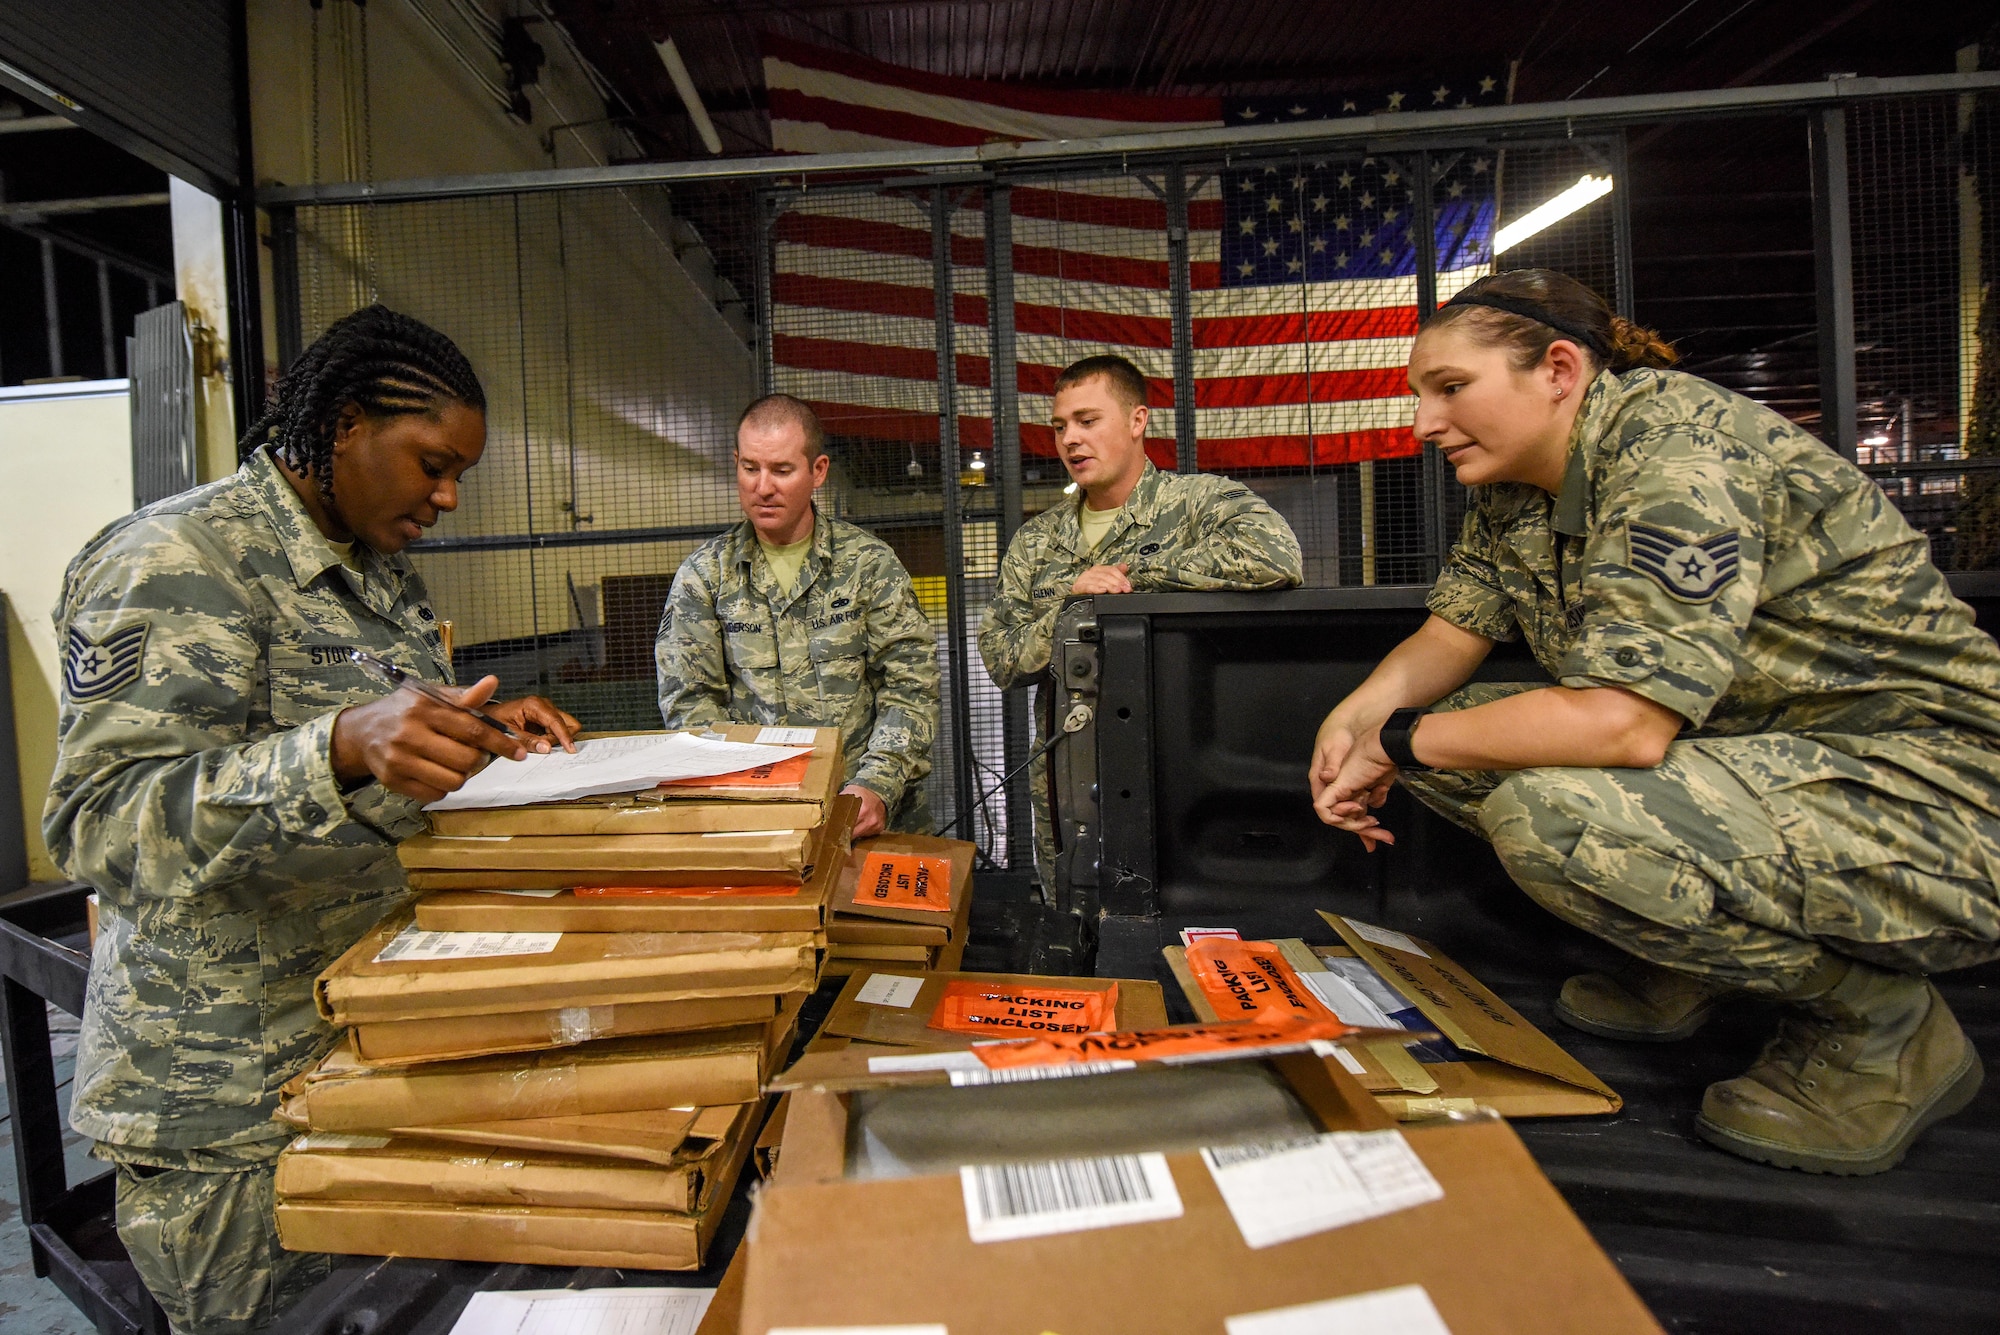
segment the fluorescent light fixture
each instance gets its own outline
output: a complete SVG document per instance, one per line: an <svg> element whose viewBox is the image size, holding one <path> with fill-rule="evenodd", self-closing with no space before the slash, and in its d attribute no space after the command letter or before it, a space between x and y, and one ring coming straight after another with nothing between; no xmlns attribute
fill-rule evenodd
<svg viewBox="0 0 2000 1335"><path fill-rule="evenodd" d="M719 155L724 151L717 131L709 116L673 39L669 37L664 41L655 43L656 50L689 114L704 147L713 155Z"/></svg>
<svg viewBox="0 0 2000 1335"><path fill-rule="evenodd" d="M1528 239L1612 191L1615 185L1612 177L1585 174L1573 185L1520 218L1500 228L1494 238L1493 253L1497 255Z"/></svg>
<svg viewBox="0 0 2000 1335"><path fill-rule="evenodd" d="M1876 434L1864 438L1861 443L1871 446L1882 446L1889 444L1889 437L1885 434Z"/></svg>
<svg viewBox="0 0 2000 1335"><path fill-rule="evenodd" d="M969 462L969 468L974 471L984 471L987 466L987 462L983 455L975 453L971 458Z"/></svg>

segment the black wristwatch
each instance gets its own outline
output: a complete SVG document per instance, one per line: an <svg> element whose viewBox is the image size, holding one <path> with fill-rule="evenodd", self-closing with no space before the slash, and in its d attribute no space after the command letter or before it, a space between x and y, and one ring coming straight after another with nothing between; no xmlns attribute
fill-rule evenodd
<svg viewBox="0 0 2000 1335"><path fill-rule="evenodd" d="M1427 770L1431 768L1418 760L1413 754L1412 737L1418 722L1425 714L1425 710L1418 708L1401 708L1392 712L1381 727L1379 740L1383 751L1399 770L1407 772Z"/></svg>

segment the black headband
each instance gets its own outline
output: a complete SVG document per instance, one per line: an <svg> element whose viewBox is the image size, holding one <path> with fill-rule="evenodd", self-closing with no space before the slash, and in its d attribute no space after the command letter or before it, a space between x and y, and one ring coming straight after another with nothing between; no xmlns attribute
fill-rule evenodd
<svg viewBox="0 0 2000 1335"><path fill-rule="evenodd" d="M1608 360L1614 351L1604 337L1528 302L1502 296L1483 293L1462 293L1445 302L1445 306L1482 306L1539 322L1556 330L1589 349L1601 359Z"/></svg>

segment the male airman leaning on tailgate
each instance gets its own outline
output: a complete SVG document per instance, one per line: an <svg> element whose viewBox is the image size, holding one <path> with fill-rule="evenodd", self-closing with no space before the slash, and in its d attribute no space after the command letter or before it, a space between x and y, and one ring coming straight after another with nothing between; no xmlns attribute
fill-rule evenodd
<svg viewBox="0 0 2000 1335"><path fill-rule="evenodd" d="M746 521L692 552L676 574L655 640L660 709L669 729L728 722L841 728L846 787L863 805L854 833L863 837L884 831L931 833L930 813L924 788L939 712L939 675L933 631L917 601L909 575L889 546L864 530L822 514L812 498L830 469L822 426L807 403L778 393L752 402L739 420L736 442L737 486Z"/></svg>
<svg viewBox="0 0 2000 1335"><path fill-rule="evenodd" d="M1287 522L1246 486L1219 474L1174 475L1157 470L1146 457L1147 385L1138 369L1120 356L1088 357L1068 367L1055 382L1051 419L1060 456L1079 493L1033 518L1014 537L1000 565L999 582L978 642L990 678L1003 690L1035 681L1045 690L1056 616L1070 596L1148 591L1259 590L1297 586L1302 578L1301 550ZM1045 885L1053 878L1055 847L1050 815L1046 756L1040 756L1030 770L1038 872ZM1038 726L1038 748L1045 734L1045 719Z"/></svg>
<svg viewBox="0 0 2000 1335"><path fill-rule="evenodd" d="M275 1160L290 1132L272 1117L281 1085L324 1056L336 1036L314 1010L314 978L408 893L393 843L421 828L420 805L454 789L488 752L522 758L526 750L464 713L407 690L385 694L347 656L362 648L436 683L452 679L424 584L401 550L456 502L459 480L484 449L483 391L461 352L437 331L376 305L337 322L299 358L244 441L236 474L146 508L105 528L71 563L55 620L65 656L58 754L42 828L58 866L96 888L101 902L76 1063L71 1123L115 1169L117 1230L141 1277L181 1335L260 1330L327 1270L327 1257L281 1250L273 1216ZM538 729L565 741L576 720L533 698L484 707L518 731ZM462 693L468 705L487 702L492 678Z"/></svg>

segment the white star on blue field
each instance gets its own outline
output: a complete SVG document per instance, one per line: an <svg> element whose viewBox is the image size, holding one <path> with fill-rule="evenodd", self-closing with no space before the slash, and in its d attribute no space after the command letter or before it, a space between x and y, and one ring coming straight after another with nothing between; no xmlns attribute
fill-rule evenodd
<svg viewBox="0 0 2000 1335"><path fill-rule="evenodd" d="M1221 238L1221 283L1225 287L1404 276L1416 273L1414 154L1357 155L1296 158L1279 164L1224 170L1220 182L1225 214ZM1489 261L1494 211L1494 165L1491 152L1467 151L1433 154L1432 208L1438 272L1446 272ZM1498 81L1491 77L1438 83L1422 95L1393 89L1374 94L1312 99L1292 97L1237 99L1226 104L1233 124L1268 124L1414 109L1421 106L1456 107L1498 103Z"/></svg>

